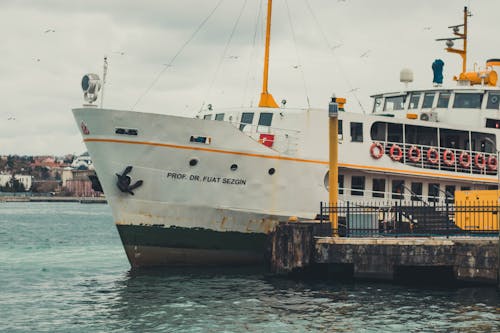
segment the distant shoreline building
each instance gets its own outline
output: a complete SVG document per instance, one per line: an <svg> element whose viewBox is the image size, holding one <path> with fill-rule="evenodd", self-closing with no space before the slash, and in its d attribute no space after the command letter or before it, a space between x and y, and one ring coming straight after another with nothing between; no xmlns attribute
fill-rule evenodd
<svg viewBox="0 0 500 333"><path fill-rule="evenodd" d="M24 188L26 192L30 191L33 181L33 176L29 175L14 175L14 178L22 184L23 184ZM3 187L7 187L7 185L10 181L12 179L12 175L10 174L0 174L0 186Z"/></svg>

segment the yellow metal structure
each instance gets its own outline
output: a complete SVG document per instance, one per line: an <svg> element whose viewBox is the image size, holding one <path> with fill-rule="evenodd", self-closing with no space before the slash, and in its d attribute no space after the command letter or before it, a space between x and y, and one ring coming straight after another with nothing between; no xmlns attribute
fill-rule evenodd
<svg viewBox="0 0 500 333"><path fill-rule="evenodd" d="M261 96L259 103L259 107L279 108L273 97L268 91L268 80L269 58L270 36L271 26L272 4L272 0L268 0L267 18L266 33L265 55L264 60L263 86Z"/></svg>
<svg viewBox="0 0 500 333"><path fill-rule="evenodd" d="M459 54L462 58L463 62L462 67L462 72L465 73L467 69L466 70L467 52L467 19L469 15L467 7L464 7L464 21L463 25L464 29L463 33L459 33L457 28L460 26L456 26L454 29L453 34L457 36L461 39L463 39L463 49L458 49L450 47L446 48L447 52L455 53Z"/></svg>
<svg viewBox="0 0 500 333"><path fill-rule="evenodd" d="M460 229L472 231L476 230L489 231L498 230L498 214L499 190L475 190L473 191L456 191L454 195L455 199L455 223Z"/></svg>
<svg viewBox="0 0 500 333"><path fill-rule="evenodd" d="M338 167L338 113L334 114L330 113L329 116L329 183L329 207L336 207L338 204L338 174L339 176ZM329 215L331 225L333 232L333 236L338 236L338 214L335 208ZM345 98L335 98L331 101L338 104L338 111L343 111L346 100Z"/></svg>
<svg viewBox="0 0 500 333"><path fill-rule="evenodd" d="M487 70L489 71L469 72L463 72L459 75L459 79L461 80L465 80L470 81L471 85L478 84L486 84L491 86L495 86L497 82L498 78L497 72L493 70Z"/></svg>

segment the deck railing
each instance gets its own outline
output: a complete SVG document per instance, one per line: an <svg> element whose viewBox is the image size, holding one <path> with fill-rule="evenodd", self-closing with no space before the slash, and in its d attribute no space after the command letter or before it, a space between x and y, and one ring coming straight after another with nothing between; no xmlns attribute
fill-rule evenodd
<svg viewBox="0 0 500 333"><path fill-rule="evenodd" d="M326 203L320 203L320 223L329 223L330 215L338 218L338 235L346 237L423 236L498 236L500 216L498 216L499 206L498 202L493 201L445 203L440 204L414 201L405 202L395 201L386 203L376 202L347 202L336 205L330 205Z"/></svg>
<svg viewBox="0 0 500 333"><path fill-rule="evenodd" d="M472 174L493 175L497 175L498 162L496 153L492 153L451 148L447 148L416 144L404 144L400 142L380 141L376 141L372 144L381 144L383 153L392 159L401 163L426 169L440 170L467 173Z"/></svg>

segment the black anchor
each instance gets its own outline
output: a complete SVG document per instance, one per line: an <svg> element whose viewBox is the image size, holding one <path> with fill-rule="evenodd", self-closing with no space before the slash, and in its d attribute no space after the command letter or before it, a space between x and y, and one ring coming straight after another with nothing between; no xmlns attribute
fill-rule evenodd
<svg viewBox="0 0 500 333"><path fill-rule="evenodd" d="M132 166L127 166L121 175L117 173L116 176L118 177L117 186L120 190L121 192L128 193L132 195L134 195L135 194L131 191L139 187L143 184L143 181L141 180L136 181L133 185L130 185L131 181L131 179L127 174L131 172L132 170Z"/></svg>

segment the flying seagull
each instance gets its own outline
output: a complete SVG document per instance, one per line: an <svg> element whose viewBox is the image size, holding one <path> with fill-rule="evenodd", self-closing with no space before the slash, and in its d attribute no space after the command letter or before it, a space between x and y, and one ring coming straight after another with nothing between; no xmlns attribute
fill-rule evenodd
<svg viewBox="0 0 500 333"><path fill-rule="evenodd" d="M363 54L360 55L361 58L366 57L368 57L368 55L370 52L370 50L365 51Z"/></svg>
<svg viewBox="0 0 500 333"><path fill-rule="evenodd" d="M46 33L55 32L55 30L53 29L48 29L43 32Z"/></svg>

